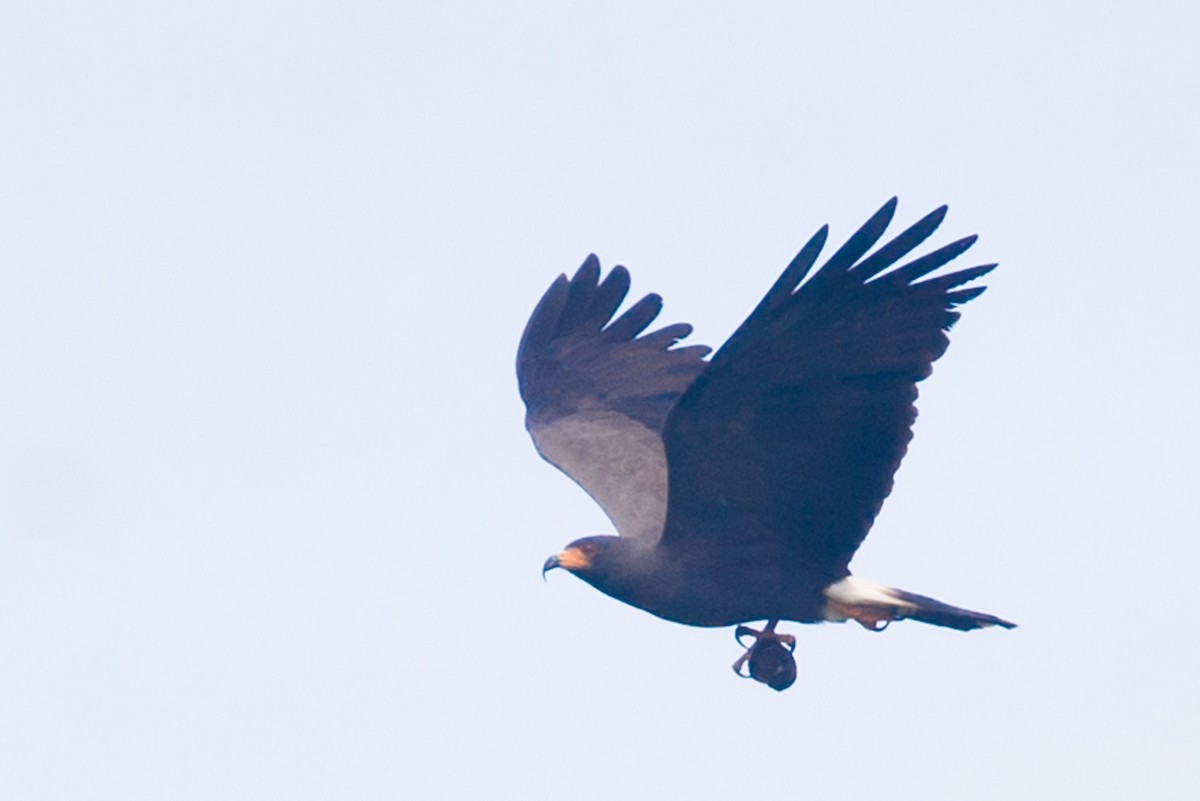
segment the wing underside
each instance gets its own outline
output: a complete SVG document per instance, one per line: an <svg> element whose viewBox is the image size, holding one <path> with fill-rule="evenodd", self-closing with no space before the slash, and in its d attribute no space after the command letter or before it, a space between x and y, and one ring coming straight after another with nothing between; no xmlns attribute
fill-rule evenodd
<svg viewBox="0 0 1200 801"><path fill-rule="evenodd" d="M631 285L628 272L618 265L601 283L599 260L590 255L571 280L562 275L550 286L530 318L518 349L517 372L521 395L527 406L526 425L541 455L573 479L599 503L622 536L659 537L666 516L667 466L661 433L669 408L704 369L708 347L675 345L692 331L685 322L642 334L662 310L662 300L656 295L648 295L614 318Z"/></svg>

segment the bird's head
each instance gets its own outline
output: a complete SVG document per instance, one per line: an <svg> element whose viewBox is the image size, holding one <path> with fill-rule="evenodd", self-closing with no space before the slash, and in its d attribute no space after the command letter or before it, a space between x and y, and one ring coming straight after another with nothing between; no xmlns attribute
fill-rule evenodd
<svg viewBox="0 0 1200 801"><path fill-rule="evenodd" d="M619 600L652 612L662 607L664 593L668 596L678 588L679 573L657 548L654 540L613 536L592 536L575 540L555 555L548 558L543 565L543 579L547 572L555 568L565 569L595 588Z"/></svg>
<svg viewBox="0 0 1200 801"><path fill-rule="evenodd" d="M592 536L576 540L565 547L559 553L549 557L543 564L543 579L548 571L557 568L561 568L586 579L604 566L611 541L615 541L620 538L608 536Z"/></svg>
<svg viewBox="0 0 1200 801"><path fill-rule="evenodd" d="M547 572L555 568L564 569L605 592L621 597L621 589L631 581L639 580L643 574L655 567L652 543L630 538L607 535L578 538L543 563L543 579Z"/></svg>

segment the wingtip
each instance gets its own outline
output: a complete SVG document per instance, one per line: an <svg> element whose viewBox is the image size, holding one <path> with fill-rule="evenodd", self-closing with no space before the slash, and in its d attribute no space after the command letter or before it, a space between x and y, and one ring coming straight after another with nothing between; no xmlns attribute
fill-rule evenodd
<svg viewBox="0 0 1200 801"><path fill-rule="evenodd" d="M598 257L594 254L589 254L582 263L571 280L572 284L582 284L586 283L593 286L598 284L601 267Z"/></svg>
<svg viewBox="0 0 1200 801"><path fill-rule="evenodd" d="M892 196L888 201L884 203L876 213L871 218L867 225L876 224L882 224L885 229L890 223L896 212L898 205L898 196Z"/></svg>
<svg viewBox="0 0 1200 801"><path fill-rule="evenodd" d="M656 293L650 293L637 301L611 322L604 329L604 333L610 340L627 341L634 339L646 329L658 316L662 312L663 304L662 297Z"/></svg>
<svg viewBox="0 0 1200 801"><path fill-rule="evenodd" d="M816 279L845 273L878 242L892 221L898 200L894 196L879 209L849 237L843 245L825 262L816 275Z"/></svg>
<svg viewBox="0 0 1200 801"><path fill-rule="evenodd" d="M556 330L570 290L570 281L565 273L560 273L551 283L536 305L522 333L518 347L517 359L518 371L531 352L543 346L552 339Z"/></svg>

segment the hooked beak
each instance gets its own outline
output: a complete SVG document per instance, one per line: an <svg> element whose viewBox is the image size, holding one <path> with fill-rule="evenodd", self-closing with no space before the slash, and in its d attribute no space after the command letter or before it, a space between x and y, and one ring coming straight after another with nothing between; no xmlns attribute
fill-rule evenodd
<svg viewBox="0 0 1200 801"><path fill-rule="evenodd" d="M551 570L560 567L559 555L553 555L544 562L542 569L542 576L544 583L546 580L546 573Z"/></svg>
<svg viewBox="0 0 1200 801"><path fill-rule="evenodd" d="M550 557L544 562L542 570L543 580L545 580L545 575L550 569L562 568L572 572L586 570L591 567L591 559L580 547L572 546L555 555Z"/></svg>

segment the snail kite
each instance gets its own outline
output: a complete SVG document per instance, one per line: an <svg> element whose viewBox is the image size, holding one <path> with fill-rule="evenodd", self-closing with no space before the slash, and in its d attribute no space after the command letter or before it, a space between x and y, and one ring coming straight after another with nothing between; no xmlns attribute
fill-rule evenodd
<svg viewBox="0 0 1200 801"><path fill-rule="evenodd" d="M986 264L919 281L967 250L977 237L966 237L893 269L895 264L934 233L948 209L940 207L870 254L895 214L893 197L814 273L829 227L824 227L807 243L740 327L710 359L708 346L676 344L693 330L683 322L643 334L663 307L659 295L646 296L614 318L631 285L628 271L617 265L601 282L598 258L589 256L572 279L559 275L538 303L518 345L517 373L529 431L540 454L572 478L602 506L620 536L591 536L576 540L546 562L543 569L565 568L602 592L667 620L694 626L735 626L756 642L734 666L737 671L763 642L794 647L794 638L774 631L777 622L855 621L874 631L902 618L962 630L1014 623L851 576L848 565L883 504L912 434L917 386L948 346L947 332L960 315L954 308L982 294L984 287L962 287L996 267ZM761 632L740 625L755 620L769 621Z"/></svg>

